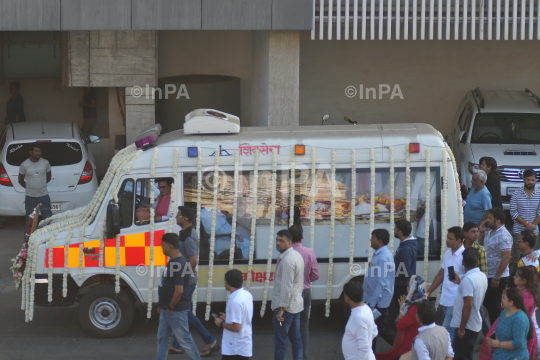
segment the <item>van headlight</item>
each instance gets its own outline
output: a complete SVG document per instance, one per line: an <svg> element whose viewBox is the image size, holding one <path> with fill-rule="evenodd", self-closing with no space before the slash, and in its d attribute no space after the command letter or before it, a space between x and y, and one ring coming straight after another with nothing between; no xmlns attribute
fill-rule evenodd
<svg viewBox="0 0 540 360"><path fill-rule="evenodd" d="M472 174L474 174L475 171L479 170L479 166L478 164L474 164L471 162L468 163L469 172Z"/></svg>

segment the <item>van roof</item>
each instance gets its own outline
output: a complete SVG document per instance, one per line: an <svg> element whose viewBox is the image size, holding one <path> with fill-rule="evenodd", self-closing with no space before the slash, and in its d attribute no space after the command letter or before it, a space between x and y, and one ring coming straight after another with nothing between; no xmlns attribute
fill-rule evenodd
<svg viewBox="0 0 540 360"><path fill-rule="evenodd" d="M206 147L201 142L206 143L212 147L217 147L219 143L224 144L232 141L242 143L252 141L261 141L271 145L266 140L274 139L287 140L294 140L301 144L340 149L351 149L350 144L342 143L341 140L362 138L366 139L370 138L376 141L380 141L384 139L399 138L408 142L419 142L417 138L433 138L440 143L441 137L438 131L431 125L420 123L397 123L395 124L375 124L341 125L281 127L243 127L239 134L224 134L186 135L180 130L164 134L158 138L157 144L161 146L199 146ZM358 143L357 148L378 147L374 144Z"/></svg>
<svg viewBox="0 0 540 360"><path fill-rule="evenodd" d="M77 131L76 126L73 122L52 122L46 121L40 122L26 122L10 124L8 125L12 128L7 132L12 136L13 140L45 139L62 138L76 138Z"/></svg>
<svg viewBox="0 0 540 360"><path fill-rule="evenodd" d="M480 112L485 113L540 113L540 101L531 91L515 90L493 89L479 89L480 96L476 96L473 91L473 96L480 105ZM483 98L483 108L481 102Z"/></svg>

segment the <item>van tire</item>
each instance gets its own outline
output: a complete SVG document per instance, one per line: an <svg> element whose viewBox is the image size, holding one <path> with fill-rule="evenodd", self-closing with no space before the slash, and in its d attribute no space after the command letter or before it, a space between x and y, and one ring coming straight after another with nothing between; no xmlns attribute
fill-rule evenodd
<svg viewBox="0 0 540 360"><path fill-rule="evenodd" d="M79 321L85 332L91 337L104 338L115 338L124 335L129 329L133 321L134 313L134 307L133 302L129 295L123 290L116 294L114 285L103 284L91 288L82 298L78 310L78 315Z"/></svg>

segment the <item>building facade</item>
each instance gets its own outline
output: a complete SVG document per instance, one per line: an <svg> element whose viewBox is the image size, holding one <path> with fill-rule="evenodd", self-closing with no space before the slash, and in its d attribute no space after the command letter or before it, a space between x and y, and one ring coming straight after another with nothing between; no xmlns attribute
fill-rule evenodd
<svg viewBox="0 0 540 360"><path fill-rule="evenodd" d="M324 114L331 114L324 126L347 124L345 116L360 123L423 122L432 124L444 134L450 131L457 107L467 91L477 87L540 90L537 84L540 31L538 24L539 4L524 0L435 0L80 0L0 0L1 61L0 72L0 111L2 122L11 81L20 81L28 121L50 120L82 122L82 113L78 105L85 87L95 87L99 116L93 132L102 137L102 144L92 146L101 162L97 167L103 174L114 151L132 142L141 130L159 121L166 132L181 128L185 114L199 107L210 107L240 115L242 126L319 125Z"/></svg>

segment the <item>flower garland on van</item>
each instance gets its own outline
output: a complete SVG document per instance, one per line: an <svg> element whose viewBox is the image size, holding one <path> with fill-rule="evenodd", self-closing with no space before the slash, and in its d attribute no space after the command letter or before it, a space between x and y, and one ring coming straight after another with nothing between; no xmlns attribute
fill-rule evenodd
<svg viewBox="0 0 540 360"><path fill-rule="evenodd" d="M55 223L49 223L33 233L28 242L29 249L27 261L27 267L31 271L23 276L23 281L25 288L22 299L25 303L21 304L25 311L25 322L33 320L35 293L35 275L36 271L38 247L52 237L55 238L61 231L68 231L82 224L88 218L94 218L112 181L120 170L119 168L125 164L133 155L135 149L135 145L130 145L118 153L113 160L109 169L99 187L96 194L100 196L95 196L88 206L76 216L66 217L66 220ZM37 237L58 229L51 237L36 242ZM70 215L76 214L73 211ZM53 286L50 282L48 286Z"/></svg>
<svg viewBox="0 0 540 360"><path fill-rule="evenodd" d="M426 190L426 198L424 218L425 223L424 258L424 270L423 275L424 279L427 279L428 273L429 251L429 240L430 218L430 182L430 171L431 173L430 164L430 149L426 148L425 154L426 158L426 180L425 184Z"/></svg>
<svg viewBox="0 0 540 360"><path fill-rule="evenodd" d="M350 246L349 267L351 270L354 263L354 253L355 231L355 225L356 221L355 216L355 209L356 189L356 150L352 148L351 153L351 188L350 221L351 226L350 233Z"/></svg>
<svg viewBox="0 0 540 360"><path fill-rule="evenodd" d="M202 185L202 152L200 147L198 147L197 168L198 168L197 175L197 217L196 222L197 220L196 230L197 234L197 238L200 239L200 227L202 224L200 220L201 212ZM192 310L193 314L196 314L198 289L198 283L193 291L192 298L193 299ZM199 245L198 250L197 258L199 259L200 247Z"/></svg>
<svg viewBox="0 0 540 360"><path fill-rule="evenodd" d="M406 210L405 214L406 216L406 220L410 221L410 214L411 208L410 210L411 196L411 186L410 181L411 183L410 166L410 149L409 144L405 144L405 154L406 158L405 164L406 162Z"/></svg>
<svg viewBox="0 0 540 360"><path fill-rule="evenodd" d="M154 288L153 284L154 276L154 255L155 233L155 210L153 206L155 202L155 170L159 148L154 148L151 166L150 181L151 192L150 205L151 203L150 210L150 261L148 293L147 314L147 319L151 318L151 314L153 297L153 292ZM119 262L117 259L117 265ZM172 202L172 196L171 199Z"/></svg>
<svg viewBox="0 0 540 360"><path fill-rule="evenodd" d="M171 197L169 209L168 230L169 233L173 232L174 224L175 226L175 218L174 214L176 206L176 191L177 186L175 181L171 185ZM177 172L178 171L179 149L175 148L174 154L173 165L173 175L176 176L176 180L180 179Z"/></svg>
<svg viewBox="0 0 540 360"><path fill-rule="evenodd" d="M64 248L65 256L64 260L63 279L62 290L62 294L64 298L67 296L67 279L68 271L69 267L67 266L69 257L69 246L74 232L75 231L71 230L68 235ZM51 254L50 256L49 254L49 258L52 258Z"/></svg>
<svg viewBox="0 0 540 360"><path fill-rule="evenodd" d="M236 243L236 231L237 211L238 193L238 189L239 163L239 153L238 149L235 153L234 167L233 192L233 209L231 231L231 242L229 252L229 260L228 269L231 270L233 269L235 249ZM231 292L227 291L226 299L227 303Z"/></svg>
<svg viewBox="0 0 540 360"><path fill-rule="evenodd" d="M290 184L290 200L289 221L289 227L293 226L294 220L294 216L295 194L295 151L294 147L291 147L291 162L290 167L291 165L290 173L291 171Z"/></svg>
<svg viewBox="0 0 540 360"><path fill-rule="evenodd" d="M390 238L389 249L392 254L394 251L394 242L393 235L394 237L395 219L395 176L394 153L394 148L389 146L390 173Z"/></svg>
<svg viewBox="0 0 540 360"><path fill-rule="evenodd" d="M314 250L315 240L315 207L316 185L316 147L313 146L311 149L311 158L312 162L311 175L311 182L310 197L311 201L310 216L310 248ZM310 317L311 309L310 306L308 317Z"/></svg>
<svg viewBox="0 0 540 360"><path fill-rule="evenodd" d="M331 213L330 236L330 243L329 260L328 269L327 288L325 312L325 316L329 318L330 310L331 292L332 288L333 272L334 240L335 230L336 206L335 207L336 184L336 150L332 148L331 155Z"/></svg>
<svg viewBox="0 0 540 360"><path fill-rule="evenodd" d="M376 180L375 153L375 149L371 147L370 152L370 198L371 196L370 203L370 228L369 235L374 231L375 223L375 193L376 189L375 184ZM369 246L368 262L372 262L371 261L373 254L373 249Z"/></svg>
<svg viewBox="0 0 540 360"><path fill-rule="evenodd" d="M207 284L207 300L205 316L205 320L208 321L210 316L211 308L212 291L213 283L214 254L216 233L216 222L218 207L217 208L218 200L218 195L219 179L220 175L219 170L219 156L220 150L216 148L215 153L214 166L213 189L212 217L210 242L209 259L208 279Z"/></svg>
<svg viewBox="0 0 540 360"><path fill-rule="evenodd" d="M255 243L256 221L257 217L258 197L258 177L259 155L259 151L257 148L255 151L254 169L253 196L252 208L251 231L250 248L248 264L247 280L246 289L249 290L251 285L252 277L252 272L254 252Z"/></svg>
<svg viewBox="0 0 540 360"><path fill-rule="evenodd" d="M266 309L268 296L270 277L271 275L272 257L274 246L274 238L275 216L276 201L277 175L277 152L275 148L272 148L272 174L271 201L269 237L268 255L267 260L266 273L263 296L262 305L260 313L261 317L263 317Z"/></svg>

